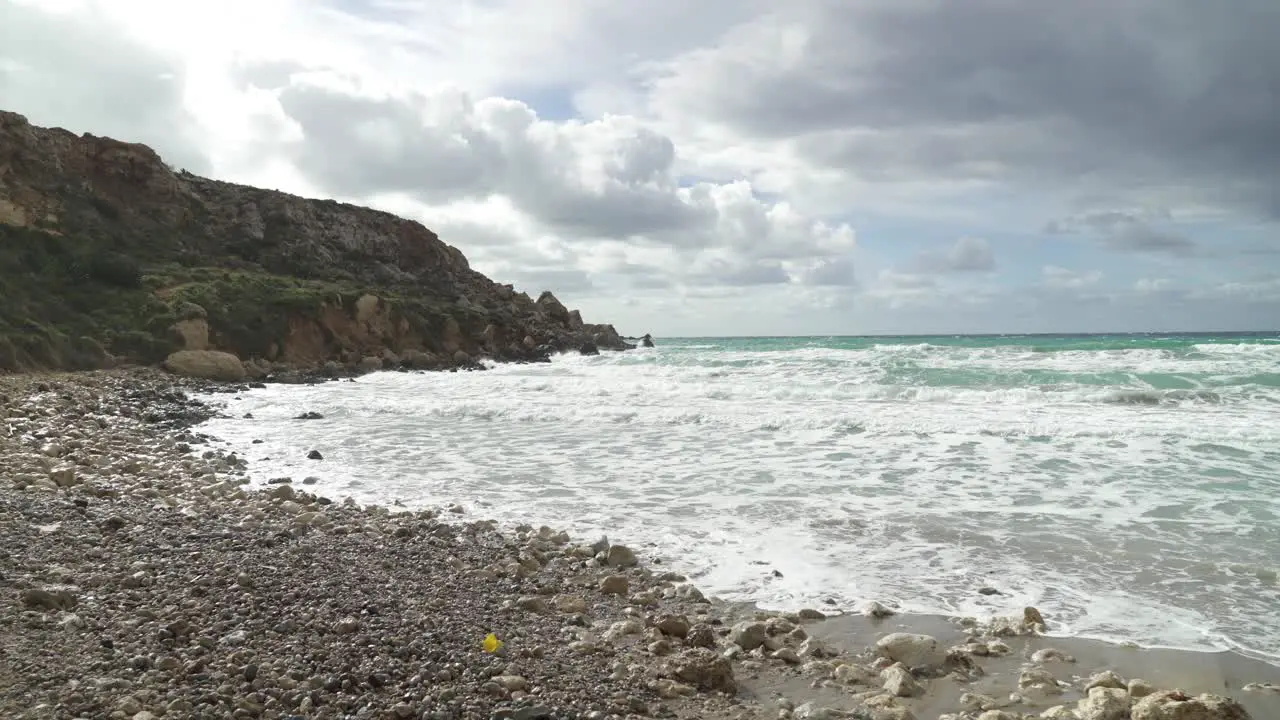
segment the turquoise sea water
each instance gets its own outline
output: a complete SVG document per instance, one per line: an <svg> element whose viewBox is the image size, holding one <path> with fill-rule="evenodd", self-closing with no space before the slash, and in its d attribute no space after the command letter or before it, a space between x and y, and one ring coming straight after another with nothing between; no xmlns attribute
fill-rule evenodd
<svg viewBox="0 0 1280 720"><path fill-rule="evenodd" d="M355 383L255 391L207 429L238 447L259 477L319 475L321 491L368 501L419 504L461 501L483 516L556 525L621 538L693 577L712 592L780 607L879 600L913 611L976 614L1013 612L1036 604L1058 631L1155 645L1205 649L1228 647L1280 659L1280 333L1231 334L657 339L658 348L593 357L562 356L550 364L498 366L484 373L370 375ZM322 412L327 419L299 424L289 419L304 409ZM325 453L322 466L304 460L312 447Z"/></svg>

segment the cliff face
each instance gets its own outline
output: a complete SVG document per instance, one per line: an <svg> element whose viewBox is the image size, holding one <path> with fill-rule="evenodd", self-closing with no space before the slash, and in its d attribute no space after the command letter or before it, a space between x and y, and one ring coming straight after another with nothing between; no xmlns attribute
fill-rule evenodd
<svg viewBox="0 0 1280 720"><path fill-rule="evenodd" d="M21 115L0 111L0 370L92 367L121 360L154 363L181 349L232 352L257 369L273 363L302 367L381 356L391 365L403 358L422 368L463 364L480 355L505 360L528 360L591 343L605 349L629 348L610 325L587 325L547 291L536 301L471 269L463 255L420 224L379 211L210 180L170 170L149 146L31 126Z"/></svg>

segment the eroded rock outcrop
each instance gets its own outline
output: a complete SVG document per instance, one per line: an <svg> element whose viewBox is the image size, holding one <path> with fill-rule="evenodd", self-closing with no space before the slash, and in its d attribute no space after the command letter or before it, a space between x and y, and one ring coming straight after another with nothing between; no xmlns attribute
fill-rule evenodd
<svg viewBox="0 0 1280 720"><path fill-rule="evenodd" d="M369 356L421 369L440 369L486 357L501 361L531 361L591 344L606 350L630 349L612 326L586 323L548 290L535 299L473 271L462 253L416 222L371 209L206 179L171 168L148 146L30 125L21 115L0 111L0 272L6 295L0 314L0 369L92 367L118 360L159 363L176 351L224 351L245 359L314 369L332 361L353 367Z"/></svg>

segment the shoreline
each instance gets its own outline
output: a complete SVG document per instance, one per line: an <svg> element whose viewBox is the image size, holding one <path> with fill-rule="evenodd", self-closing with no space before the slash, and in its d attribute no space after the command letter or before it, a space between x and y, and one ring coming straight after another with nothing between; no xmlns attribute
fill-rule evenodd
<svg viewBox="0 0 1280 720"><path fill-rule="evenodd" d="M1212 654L1224 651L1230 651L1275 666L1280 671L1280 655L1270 655L1261 651L1255 651L1229 643L1209 644L1209 635L1204 633L1205 643L1201 645L1190 642L1185 645L1167 644L1137 640L1138 647L1151 650L1174 650L1187 652ZM356 496L361 502L369 502L394 503L410 509L420 507L414 500L401 505L400 500L388 493L378 498L379 493L374 490L378 484L374 482L365 487L336 487L341 483L332 483L328 489L340 494L346 492ZM291 460L286 460L283 466L277 464L271 471L278 475L292 475L296 478L312 472L321 475L321 486L325 485L327 478L324 472L307 465L308 461L297 459L302 457L301 452L295 457L291 454L297 451L298 446L289 450ZM1083 634L1051 627L1049 631L1051 637L1088 639L1122 646L1136 642L1121 636L1098 634ZM914 615L938 615L944 617L958 617L975 612L981 613L982 609L963 611L955 611L935 610L908 603L908 608L902 611ZM499 512L495 507L483 501L472 498L465 508L468 514L473 512L482 517L492 516ZM230 433L221 437L235 438L222 442L239 443L235 447L242 452L248 450L245 437L239 434L240 427L231 428L224 424L219 430ZM241 419L233 404L229 403L222 409L226 411L217 418L230 426L239 426ZM278 441L279 431L267 431L268 445L262 446L271 450L260 455L265 460L271 460L264 455L270 455L279 461L281 447L271 445L274 433ZM830 605L847 612L861 601L878 598L842 597L843 603ZM757 606L763 609L781 611L796 611L800 605L770 602ZM655 561L662 563L679 562L679 555L672 552L660 553L654 555ZM278 412L269 418L265 417L264 407L252 407L257 415L254 422L266 420L276 423L281 416ZM590 527L593 523L578 523L585 526L577 529L572 525L565 525L573 531L580 529L586 534L593 532L604 532L608 528ZM536 523L543 522L545 518L532 513L522 513L521 517L527 522ZM693 582L698 583L700 578L697 569L692 567L682 567L681 571L689 574ZM823 595L819 594L802 598L817 607L828 607L821 604ZM502 527L509 527L519 524L520 520L501 520ZM732 597L731 602L750 602L751 598L739 595ZM979 619L992 617L1002 611L993 608L990 614L979 614ZM457 498L447 497L438 497L434 502L451 503ZM1006 607L1004 612L1020 612L1020 605ZM562 518L556 522L565 523L575 523L574 519ZM283 401L283 396L273 394L269 396L275 401ZM313 405L306 403L297 406L308 411ZM422 507L430 507L433 500L429 499L423 501ZM316 408L329 414L331 410L321 406ZM326 404L322 400L312 397L321 405ZM252 422L243 426L249 428L255 427ZM343 393L358 392L353 390L337 391ZM323 443L315 446L325 450ZM628 540L637 540L634 538L624 538Z"/></svg>
<svg viewBox="0 0 1280 720"><path fill-rule="evenodd" d="M950 617L901 614L878 621L863 616L765 612L754 605L704 600L663 564L631 564L630 550L607 551L601 556L554 531L526 527L514 534L449 512L358 507L309 495L304 485L279 484L246 487L245 461L212 450L197 455L197 426L214 408L189 399L189 393L237 393L241 387L189 381L150 370L0 377L0 495L15 536L3 545L24 548L22 556L4 555L0 585L8 601L0 633L5 658L23 657L16 670L0 670L0 709L14 717L338 717L367 707L368 717L976 718L981 711L1002 713L981 720L1029 717L1057 704L1074 707L1083 685L1075 676L1114 670L1156 686L1217 693L1238 699L1254 718L1280 717L1280 693L1242 690L1247 683L1280 683L1280 669L1233 651L1138 650L1100 640L1022 634L1027 628L1009 623L970 635ZM149 594L175 601L147 614L204 601L189 596L192 568L223 582L198 586L224 616L225 635L198 634L189 646L162 619L137 614ZM124 668L115 680L97 689L116 703L105 707L73 688L83 710L41 698L68 697L66 682L23 690L35 678L60 676L39 655L51 647L87 655L83 672L99 676L118 662ZM362 626L385 623L392 634L429 631L453 662L430 659L430 650L412 644L372 652L388 661L390 670L336 668L333 651L344 643L377 641ZM906 678L868 648L887 632L923 633L957 649L936 664L912 667ZM314 607L326 608L325 620L300 623L308 632L276 632L278 616L260 607L262 593L304 615ZM381 584L399 604L370 612L360 585ZM431 679L397 668L397 651L422 654L414 663L442 666ZM303 603L307 585L332 575L342 591ZM496 631L508 643L501 656L478 649L484 630ZM1035 651L1049 648L1074 656L1076 663L1050 660L1028 663ZM621 596L601 591L608 577L626 577L629 591ZM212 656L234 666L212 671L187 664ZM65 441L66 425L93 423L96 430ZM106 648L97 636L119 623L115 643L132 648ZM176 546L203 558L167 566ZM262 636L236 637L236 624L263 627ZM78 465L98 446L115 459ZM60 607L58 588L69 587L76 607ZM458 628L436 626L431 611L447 614ZM316 557L348 558L356 567L317 562ZM474 602L456 613L449 602L469 596ZM300 574L287 563L307 560L307 573ZM1043 671L1065 685L1050 691ZM283 576L295 584L265 591ZM118 608L107 599L112 592L126 599ZM85 546L72 555L58 544ZM163 689L123 691L144 684Z"/></svg>

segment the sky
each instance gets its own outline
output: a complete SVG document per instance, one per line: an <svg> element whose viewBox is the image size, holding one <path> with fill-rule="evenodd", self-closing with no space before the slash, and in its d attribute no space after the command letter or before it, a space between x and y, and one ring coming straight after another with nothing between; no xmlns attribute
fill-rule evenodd
<svg viewBox="0 0 1280 720"><path fill-rule="evenodd" d="M42 125L148 143L174 166L214 178L369 205L420 221L465 253L475 268L534 296L547 288L591 321L613 323L623 334L667 336L1083 332L1275 329L1280 326L1280 38L1280 3L1270 0L857 0L431 0L0 0L0 106Z"/></svg>

